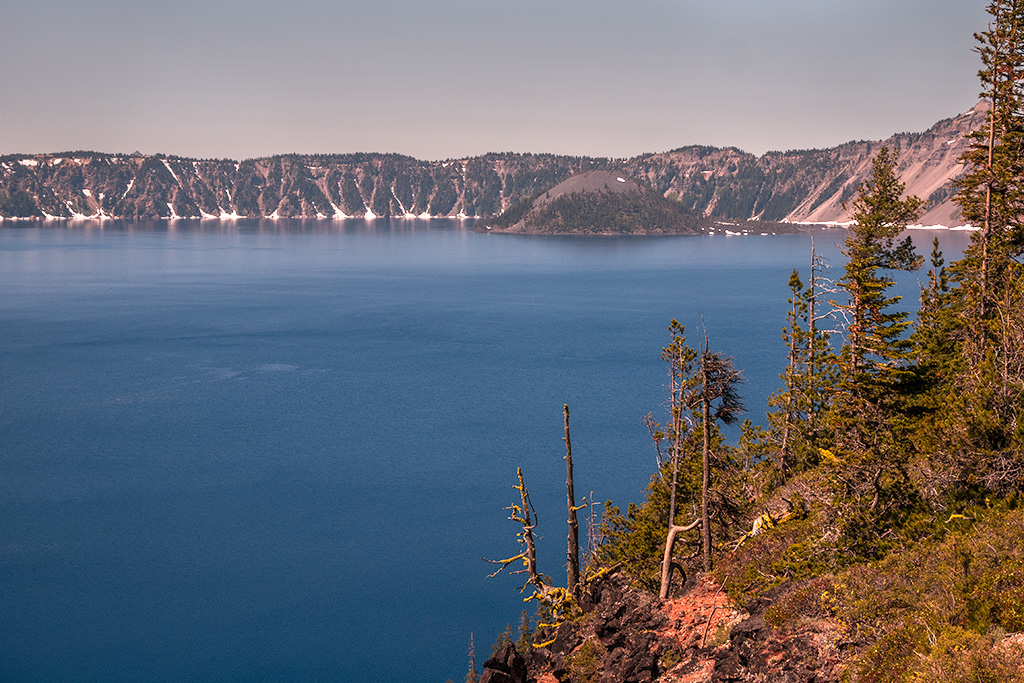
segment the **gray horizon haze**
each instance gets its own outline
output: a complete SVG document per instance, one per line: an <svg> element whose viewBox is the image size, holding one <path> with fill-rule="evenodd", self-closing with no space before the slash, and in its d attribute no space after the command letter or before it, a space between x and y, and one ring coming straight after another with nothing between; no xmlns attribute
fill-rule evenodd
<svg viewBox="0 0 1024 683"><path fill-rule="evenodd" d="M843 0L593 1L408 0L362 1L298 0L0 0L0 154L90 151L240 159L288 153L394 152L430 161L505 151L623 158L690 145L734 146L749 152L830 147L853 139L881 139L898 132L924 130L937 121L969 110L979 99L973 33L984 29L988 18L983 0Z"/></svg>

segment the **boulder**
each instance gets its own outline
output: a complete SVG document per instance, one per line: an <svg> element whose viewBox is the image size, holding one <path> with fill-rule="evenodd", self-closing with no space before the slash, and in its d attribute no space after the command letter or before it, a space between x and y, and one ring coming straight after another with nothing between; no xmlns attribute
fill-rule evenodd
<svg viewBox="0 0 1024 683"><path fill-rule="evenodd" d="M527 669L523 658L512 643L506 642L499 649L492 658L488 659L484 664L484 670L479 683L527 683Z"/></svg>

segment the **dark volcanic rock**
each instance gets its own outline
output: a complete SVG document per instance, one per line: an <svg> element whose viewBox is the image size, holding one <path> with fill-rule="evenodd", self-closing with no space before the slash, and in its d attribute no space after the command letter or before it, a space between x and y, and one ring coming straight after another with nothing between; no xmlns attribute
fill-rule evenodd
<svg viewBox="0 0 1024 683"><path fill-rule="evenodd" d="M480 679L480 683L527 683L527 671L525 662L512 643L506 642L493 657L485 662L483 674Z"/></svg>
<svg viewBox="0 0 1024 683"><path fill-rule="evenodd" d="M658 666L659 652L665 648L659 647L657 630L666 624L660 601L652 595L631 588L622 576L613 575L593 585L585 598L584 603L591 606L590 622L593 632L607 651L603 662L604 671L601 680L606 682L653 681L659 673Z"/></svg>
<svg viewBox="0 0 1024 683"><path fill-rule="evenodd" d="M527 651L525 672L521 672L510 644L486 665L486 683L519 683L521 675L526 683L588 681L620 683L838 683L850 653L840 650L836 625L820 616L804 616L777 629L764 621L764 609L796 591L807 589L807 582L788 582L773 589L751 606L752 615L730 606L720 587L709 577L699 577L679 599L663 602L648 592L636 590L620 575L610 575L593 582L579 601L584 615L559 626L550 648Z"/></svg>

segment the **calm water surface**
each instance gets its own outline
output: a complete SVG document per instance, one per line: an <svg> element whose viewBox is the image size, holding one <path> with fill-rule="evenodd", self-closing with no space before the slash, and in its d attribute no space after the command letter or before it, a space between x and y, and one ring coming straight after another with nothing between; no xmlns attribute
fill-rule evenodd
<svg viewBox="0 0 1024 683"><path fill-rule="evenodd" d="M662 409L665 372L659 354L673 316L694 332L703 315L714 347L732 355L745 373L749 417L762 423L766 396L776 387L785 352L779 339L792 268L807 269L808 236L631 238L525 237L475 234L464 221L338 221L4 224L0 232L0 675L3 681L396 681L433 683L464 678L470 632L482 663L494 638L522 609L517 577L484 578L493 569L479 558L515 554L514 527L501 508L513 501L515 468L522 465L540 515L541 570L558 578L564 558L564 474L561 405L570 403L578 491L622 504L640 498L655 461L641 417ZM840 268L836 233L824 233L815 242ZM940 233L949 256L966 246L966 233ZM901 283L914 308L918 274ZM914 235L925 246L932 233Z"/></svg>

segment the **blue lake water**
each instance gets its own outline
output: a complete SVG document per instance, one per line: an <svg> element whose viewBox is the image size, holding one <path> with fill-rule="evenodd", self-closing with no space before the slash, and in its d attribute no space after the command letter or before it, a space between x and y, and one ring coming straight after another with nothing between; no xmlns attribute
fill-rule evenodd
<svg viewBox="0 0 1024 683"><path fill-rule="evenodd" d="M522 466L540 516L540 570L564 576L564 479L561 404L570 404L577 491L622 504L639 499L656 461L641 417L663 409L665 370L659 356L674 316L694 335L703 316L713 347L733 356L747 377L744 390L751 419L760 422L786 353L779 338L792 268L807 269L809 236L591 238L484 235L460 221L354 220L31 224L3 224L0 233L0 681L393 681L433 683L464 679L471 632L482 664L496 635L523 610L517 577L484 578L493 569L479 558L513 555L515 528L501 508L512 502L516 466ZM837 231L817 235L815 242L841 272ZM940 232L948 260L967 245L967 233ZM901 278L901 290L915 309L918 276ZM916 232L924 254L934 233Z"/></svg>

